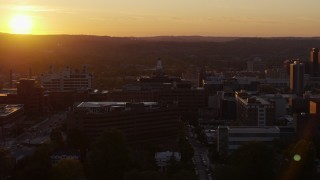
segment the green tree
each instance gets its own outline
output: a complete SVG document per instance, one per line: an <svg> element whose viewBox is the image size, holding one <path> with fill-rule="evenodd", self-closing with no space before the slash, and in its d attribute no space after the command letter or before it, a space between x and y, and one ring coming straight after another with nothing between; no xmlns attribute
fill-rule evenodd
<svg viewBox="0 0 320 180"><path fill-rule="evenodd" d="M38 180L49 179L51 175L50 173L50 169L51 163L49 155L49 149L48 147L43 145L37 148L32 156L27 159L27 163L25 167L18 172L17 173L16 179L20 179L22 180L27 179Z"/></svg>
<svg viewBox="0 0 320 180"><path fill-rule="evenodd" d="M83 179L84 177L83 167L79 160L73 159L64 159L62 160L61 160L56 164L52 167L52 173L53 179L62 180L74 180Z"/></svg>
<svg viewBox="0 0 320 180"><path fill-rule="evenodd" d="M102 134L93 144L88 154L87 160L87 164L86 168L89 176L89 178L97 180L103 180L108 179L119 180L123 179L124 172L128 169L129 156L129 150L127 145L123 134L117 130L113 129L109 129Z"/></svg>
<svg viewBox="0 0 320 180"><path fill-rule="evenodd" d="M78 129L71 129L67 134L67 145L69 146L80 150L81 157L81 161L84 161L84 159L86 152L87 147L88 149L88 144L89 144L87 139L83 133L83 132Z"/></svg>
<svg viewBox="0 0 320 180"><path fill-rule="evenodd" d="M68 146L73 147L78 149L82 149L87 147L88 143L88 142L85 136L82 131L81 131L78 129L74 129L70 130L67 134L67 142Z"/></svg>
<svg viewBox="0 0 320 180"><path fill-rule="evenodd" d="M181 161L188 162L186 161L191 161L192 158L194 154L194 150L192 146L189 142L185 137L181 137L179 141L181 156Z"/></svg>
<svg viewBox="0 0 320 180"><path fill-rule="evenodd" d="M0 179L2 179L10 175L11 175L14 165L14 160L12 156L11 155L10 151L6 150L7 149L0 148Z"/></svg>
<svg viewBox="0 0 320 180"><path fill-rule="evenodd" d="M194 173L194 172L186 170L182 170L178 172L172 175L173 176L169 179L172 180L196 180L198 179Z"/></svg>
<svg viewBox="0 0 320 180"><path fill-rule="evenodd" d="M215 166L214 173L214 179L221 180L234 180L239 179L238 172L239 171L235 168L229 165L225 165L225 164L223 165L219 165Z"/></svg>
<svg viewBox="0 0 320 180"><path fill-rule="evenodd" d="M128 172L127 172L124 177L124 180L166 180L167 178L161 173L157 171L142 171L132 170Z"/></svg>
<svg viewBox="0 0 320 180"><path fill-rule="evenodd" d="M250 142L238 148L229 158L229 164L219 168L214 171L220 176L215 178L220 179L225 179L229 178L238 179L259 179L263 180L264 179L268 180L270 179L274 179L275 175L276 165L276 155L272 149L261 142ZM220 170L224 171L225 177L223 175Z"/></svg>
<svg viewBox="0 0 320 180"><path fill-rule="evenodd" d="M63 146L64 144L63 136L61 130L57 128L56 128L52 130L50 134L50 138L52 143L53 143L54 146L59 147Z"/></svg>

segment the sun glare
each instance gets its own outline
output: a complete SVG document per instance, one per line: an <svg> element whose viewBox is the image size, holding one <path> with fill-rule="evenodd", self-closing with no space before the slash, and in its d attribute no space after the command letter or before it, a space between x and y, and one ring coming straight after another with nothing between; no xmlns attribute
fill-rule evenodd
<svg viewBox="0 0 320 180"><path fill-rule="evenodd" d="M11 33L18 34L28 34L32 33L32 29L33 25L32 18L30 16L26 15L16 15L12 17L9 22L9 25Z"/></svg>

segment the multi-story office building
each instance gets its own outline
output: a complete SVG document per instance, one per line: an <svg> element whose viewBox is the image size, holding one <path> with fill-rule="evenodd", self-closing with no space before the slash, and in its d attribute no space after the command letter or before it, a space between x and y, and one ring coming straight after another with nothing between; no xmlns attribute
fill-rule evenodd
<svg viewBox="0 0 320 180"><path fill-rule="evenodd" d="M265 143L271 142L275 139L280 137L280 130L279 128L275 126L265 127L246 127L240 126L236 127L224 126L219 126L217 130L217 149L220 154L225 155L229 154L236 150L237 149L242 145L251 141L252 141L267 142Z"/></svg>
<svg viewBox="0 0 320 180"><path fill-rule="evenodd" d="M70 130L76 128L81 130L90 139L94 139L100 135L108 128L115 128L123 131L129 143L133 143L152 142L166 140L176 140L178 133L178 125L179 117L177 109L174 107L161 107L158 103L154 102L131 103L125 102L82 102L71 111L68 116L67 128Z"/></svg>
<svg viewBox="0 0 320 180"><path fill-rule="evenodd" d="M53 73L52 69L50 69L49 73L45 74L41 76L41 81L43 86L46 90L53 91L64 91L83 90L87 90L92 88L92 74L88 73L86 67L83 67L82 71L78 70L71 70L68 66L67 68L63 70L58 73Z"/></svg>
<svg viewBox="0 0 320 180"><path fill-rule="evenodd" d="M24 110L27 115L38 115L46 112L48 107L47 96L45 96L43 88L38 86L37 85L34 79L20 79L18 83L17 84L17 91L15 92L6 92L0 95L0 103L3 104L23 104L24 106Z"/></svg>
<svg viewBox="0 0 320 180"><path fill-rule="evenodd" d="M290 90L294 93L298 95L302 95L303 94L304 86L304 74L305 70L304 68L304 64L299 62L300 61L294 61L294 63L292 64L290 64Z"/></svg>
<svg viewBox="0 0 320 180"><path fill-rule="evenodd" d="M178 108L182 115L197 114L199 109L207 106L207 97L204 90L202 89L175 89L171 90L167 90L160 92L159 101L160 102L164 104L173 104L177 105Z"/></svg>
<svg viewBox="0 0 320 180"><path fill-rule="evenodd" d="M44 89L41 87L37 86L35 80L33 79L21 79L17 84L17 94L19 99L19 103L25 104L24 105L24 106L26 114L31 115L42 114L45 110L46 105L45 102Z"/></svg>
<svg viewBox="0 0 320 180"><path fill-rule="evenodd" d="M320 67L319 69L320 64L319 62L320 58L319 49L317 48L312 48L311 52L310 53L310 64L309 62L310 66L309 68L310 70L310 75L313 77L319 77L320 75Z"/></svg>
<svg viewBox="0 0 320 180"><path fill-rule="evenodd" d="M235 93L236 102L237 106L237 120L240 125L247 126L270 126L274 125L275 117L275 113L274 104L264 99L257 97L253 96L249 96L245 91L240 91Z"/></svg>

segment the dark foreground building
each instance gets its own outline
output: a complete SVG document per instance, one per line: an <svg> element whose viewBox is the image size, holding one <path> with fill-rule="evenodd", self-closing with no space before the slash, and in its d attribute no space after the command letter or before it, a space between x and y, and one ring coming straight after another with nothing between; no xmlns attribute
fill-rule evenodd
<svg viewBox="0 0 320 180"><path fill-rule="evenodd" d="M77 129L81 130L88 138L93 140L104 132L108 128L115 128L121 130L125 135L129 143L156 142L175 140L178 135L178 125L179 117L177 108L173 107L160 107L158 103L154 102L128 103L129 102L83 102L78 105L69 113L67 125L68 130Z"/></svg>

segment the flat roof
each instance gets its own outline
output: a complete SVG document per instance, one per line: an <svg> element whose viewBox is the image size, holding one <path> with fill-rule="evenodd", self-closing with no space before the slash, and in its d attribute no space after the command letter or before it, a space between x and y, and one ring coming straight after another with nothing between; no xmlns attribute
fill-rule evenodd
<svg viewBox="0 0 320 180"><path fill-rule="evenodd" d="M110 106L118 106L123 107L128 103L133 103L131 102L82 102L76 107L79 108L90 108ZM156 102L140 102L138 103L143 103L145 107L146 106L158 105L158 103Z"/></svg>
<svg viewBox="0 0 320 180"><path fill-rule="evenodd" d="M21 104L0 104L0 118L3 117L5 117L21 109L22 107L23 109L23 105Z"/></svg>
<svg viewBox="0 0 320 180"><path fill-rule="evenodd" d="M271 132L275 133L279 133L280 131L279 127L275 126L261 126L263 127L255 126L227 126L229 133L231 132L232 133L271 133Z"/></svg>

